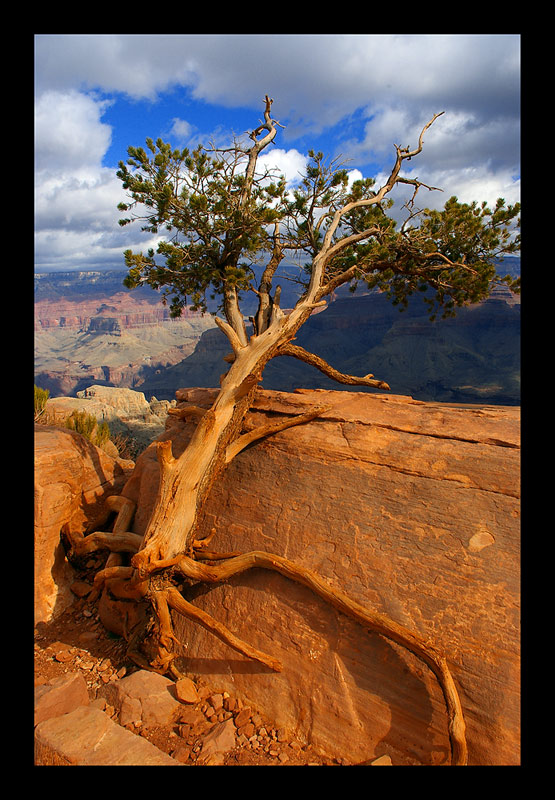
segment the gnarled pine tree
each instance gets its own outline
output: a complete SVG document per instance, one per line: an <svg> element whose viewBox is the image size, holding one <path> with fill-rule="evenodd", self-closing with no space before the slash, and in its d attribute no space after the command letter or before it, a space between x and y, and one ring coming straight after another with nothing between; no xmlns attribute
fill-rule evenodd
<svg viewBox="0 0 555 800"><path fill-rule="evenodd" d="M414 149L396 146L393 168L381 188L370 178L349 183L349 173L335 162L326 163L321 153L313 153L303 180L291 194L283 178L257 169L260 153L273 143L280 125L271 115L272 100L266 95L263 121L250 134L248 145L236 143L228 149L175 150L161 140L146 142L148 150L131 147L117 174L131 199L119 209L132 212L121 224L140 219L151 233L167 232L154 253L124 253L129 272L125 285L132 287L146 283L170 298L172 314L178 315L186 304L206 311L208 292L220 298L222 315L215 320L230 342L231 351L217 398L209 410L190 408L174 412L195 416L199 421L188 446L178 458L173 455L171 440L157 443L160 478L157 500L144 536L131 532L134 507L124 494L110 499L109 505L118 515L112 531L69 537L76 555L106 547L113 552L94 582L98 592L107 587L113 597L137 601L150 615L150 628L144 622L128 632L129 654L145 668L176 675L171 611L193 619L242 653L279 671L279 661L238 639L220 623L190 603L176 587L175 574L191 581L219 582L254 566L273 570L306 586L362 625L406 647L428 665L440 683L446 703L453 764L466 764L467 754L464 720L458 694L444 654L422 637L327 585L319 576L279 556L260 551L241 554L216 554L196 539L200 513L209 492L228 463L250 443L296 424L305 424L325 410L319 407L292 420L245 432L241 427L255 396L266 363L277 355L302 359L342 383L388 390L388 384L370 374L360 377L344 375L318 357L292 343L300 327L337 287L362 281L389 294L394 303L405 304L413 291L426 291L429 305L451 315L456 307L486 298L496 280L495 257L518 249L518 237L511 236L511 225L520 209L499 200L492 211L484 204L462 204L452 197L442 211L415 211L414 201L419 190L435 188L401 174L403 163L421 153L424 135L440 114L435 115L425 126ZM278 267L287 254L300 254L305 257L303 292L292 311L280 308L280 288L273 285ZM401 183L413 187L406 222L399 228L386 212L391 205L390 193ZM239 303L242 291L257 294L258 306L249 335ZM143 646L147 630L154 630L155 655L149 658ZM257 286L252 262L262 255L264 267Z"/></svg>

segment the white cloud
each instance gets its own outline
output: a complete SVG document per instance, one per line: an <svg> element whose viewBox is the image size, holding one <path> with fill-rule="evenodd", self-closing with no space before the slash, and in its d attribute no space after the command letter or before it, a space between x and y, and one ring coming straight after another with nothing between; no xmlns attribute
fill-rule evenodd
<svg viewBox="0 0 555 800"><path fill-rule="evenodd" d="M35 154L37 171L59 172L69 170L83 172L97 167L110 144L112 132L110 127L101 121L102 115L108 104L106 100L97 99L74 90L64 92L56 91L46 91L38 97L35 109Z"/></svg>
<svg viewBox="0 0 555 800"><path fill-rule="evenodd" d="M125 235L118 224L120 213L116 207L125 197L115 171L102 166L102 160L111 140L111 128L102 122L102 115L107 103L97 97L71 91L48 91L37 98L35 118L35 148L36 164L35 187L35 260L39 269L71 270L75 268L121 266L123 261L122 253L129 241L129 234Z"/></svg>
<svg viewBox="0 0 555 800"><path fill-rule="evenodd" d="M89 257L113 266L122 264L122 248L140 245L141 234L118 226L117 202L123 198L119 180L102 165L113 131L102 119L108 103L117 100L118 92L154 103L160 92L186 86L192 97L229 108L248 107L259 117L264 94L274 97L272 112L286 127L280 133L280 146L264 152L261 164L274 165L291 181L297 180L307 161L293 137L315 135L340 122L344 133L336 141L338 151L364 172L370 163L393 164L395 144L414 146L423 125L438 111L446 112L426 134L423 153L409 164L413 175L445 191L418 196L423 205L442 205L452 193L462 200L494 200L499 195L514 203L519 193L519 97L520 43L518 35L481 34L423 35L331 35L278 34L258 35L180 35L37 35L36 40L36 200L37 262L70 266L87 263ZM208 140L187 112L168 121L181 144L193 145ZM218 145L224 130L214 130L211 135ZM138 240L139 245L129 245L130 234Z"/></svg>
<svg viewBox="0 0 555 800"><path fill-rule="evenodd" d="M277 173L284 176L288 185L293 185L299 182L306 167L307 161L307 157L295 149L286 150L278 148L273 148L268 151L263 151L259 157L257 166L261 172L265 169L277 170Z"/></svg>

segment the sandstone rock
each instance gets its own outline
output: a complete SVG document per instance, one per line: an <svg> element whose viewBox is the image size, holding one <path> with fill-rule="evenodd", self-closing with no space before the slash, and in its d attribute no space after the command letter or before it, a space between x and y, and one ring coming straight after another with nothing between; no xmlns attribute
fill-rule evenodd
<svg viewBox="0 0 555 800"><path fill-rule="evenodd" d="M214 765L220 765L224 763L225 754L235 746L236 740L236 736L235 727L231 719L217 724L209 734L205 737L202 748L199 763L209 766Z"/></svg>
<svg viewBox="0 0 555 800"><path fill-rule="evenodd" d="M178 700L183 703L193 704L198 702L200 698L196 687L194 683L191 679L185 677L178 680L175 684L175 691Z"/></svg>
<svg viewBox="0 0 555 800"><path fill-rule="evenodd" d="M100 525L106 515L105 500L109 495L119 494L129 474L129 464L112 458L78 434L49 426L35 425L35 596L35 622L46 622L68 607L74 600L70 587L73 582L73 571L66 559L60 539L60 533L66 524L74 531L86 531Z"/></svg>
<svg viewBox="0 0 555 800"><path fill-rule="evenodd" d="M151 411L150 405L146 400L144 393L129 389L98 385L93 385L84 390L77 392L77 399L86 399L94 401L94 406L100 406L103 412L113 416L131 416L150 415ZM67 400L71 398L63 398Z"/></svg>
<svg viewBox="0 0 555 800"><path fill-rule="evenodd" d="M86 683L81 673L69 673L35 687L34 706L34 724L36 725L48 719L66 714L81 706L89 705L89 697Z"/></svg>
<svg viewBox="0 0 555 800"><path fill-rule="evenodd" d="M332 409L310 424L293 428L256 443L235 458L205 506L199 539L217 528L214 549L246 551L260 549L278 553L319 574L331 585L432 641L446 653L464 706L470 764L506 765L519 764L520 698L519 665L520 532L519 521L520 420L518 407L461 407L416 401L403 396L321 391L278 392L260 391L246 424L254 426L283 415L299 414L316 404L330 404ZM184 669L194 674L209 658L227 665L221 676L221 686L255 705L267 716L331 756L366 763L378 745L386 746L396 764L442 764L448 761L449 748L443 697L436 680L425 665L402 648L366 631L328 606L307 589L268 571L252 570L215 587L194 601L245 641L281 659L285 669L277 675L243 658L191 622L178 617L176 634L189 645ZM134 525L137 533L144 533L157 490L158 465L153 447L142 455L125 493L140 502ZM175 456L184 449L195 425L171 419L161 439L171 438ZM189 389L175 393L178 401L209 407L218 390Z"/></svg>
<svg viewBox="0 0 555 800"><path fill-rule="evenodd" d="M384 755L371 762L370 766L387 765L392 765L392 763L391 759L388 755Z"/></svg>
<svg viewBox="0 0 555 800"><path fill-rule="evenodd" d="M181 708L181 703L176 699L173 681L158 674L145 670L140 670L120 680L102 687L99 691L119 712L123 717L122 724L129 724L139 722L146 726L165 725L175 720Z"/></svg>
<svg viewBox="0 0 555 800"><path fill-rule="evenodd" d="M167 755L143 738L134 734L112 721L108 715L97 708L82 706L62 716L46 720L37 725L35 732L36 761L43 764L91 766L181 766L179 762Z"/></svg>

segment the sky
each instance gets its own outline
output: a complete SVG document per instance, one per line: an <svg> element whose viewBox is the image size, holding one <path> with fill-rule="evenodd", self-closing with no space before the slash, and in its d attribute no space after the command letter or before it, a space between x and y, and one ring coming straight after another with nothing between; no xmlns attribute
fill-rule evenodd
<svg viewBox="0 0 555 800"><path fill-rule="evenodd" d="M394 145L415 147L422 127L438 112L445 112L426 133L423 152L404 167L403 174L444 190L419 195L420 205L440 209L453 194L462 202L493 202L501 196L509 203L520 201L520 34L37 34L35 40L35 272L124 269L123 250L146 251L157 239L140 231L140 223L120 228L117 204L127 198L116 175L119 160L126 161L128 145L144 146L146 137L161 138L177 147L229 143L232 136L256 129L263 115L265 94L273 98L272 117L282 124L273 145L262 154L269 165L278 167L293 187L306 165L311 147L344 162L354 177L374 177L379 185L388 175L395 157ZM396 192L394 214L400 215L406 195Z"/></svg>

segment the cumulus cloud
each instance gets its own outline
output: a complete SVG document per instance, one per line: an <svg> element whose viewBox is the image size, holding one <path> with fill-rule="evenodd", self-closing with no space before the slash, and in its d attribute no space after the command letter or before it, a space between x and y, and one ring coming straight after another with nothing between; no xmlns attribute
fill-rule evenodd
<svg viewBox="0 0 555 800"><path fill-rule="evenodd" d="M116 205L124 199L120 181L116 177L114 170L103 167L102 160L111 141L112 129L102 121L102 115L108 104L104 100L72 90L66 91L54 90L45 92L37 98L35 114L35 164L35 261L39 269L71 270L77 268L104 268L123 264L122 252L129 244L129 235L125 236L118 224L120 214Z"/></svg>
<svg viewBox="0 0 555 800"><path fill-rule="evenodd" d="M365 174L387 169L394 159L393 143L413 146L423 125L437 111L446 111L426 134L424 152L409 165L420 179L445 190L427 196L425 204L442 203L453 193L461 199L493 200L499 195L514 203L519 194L519 36L495 34L408 35L278 34L258 35L58 34L36 36L36 191L37 265L54 263L69 268L89 263L122 264L121 250L130 245L130 234L142 242L140 234L117 225L121 187L113 172L103 164L114 132L104 120L108 109L122 97L155 104L160 94L182 86L189 98L231 109L251 109L255 120L261 115L262 99L267 92L275 99L272 112L286 127L279 133L279 145L264 153L261 163L277 166L291 182L297 180L306 163L305 146L311 146L311 138L330 133L331 157L340 154ZM211 138L219 146L228 132L222 127L203 131L187 105L165 123L176 144L193 146Z"/></svg>
<svg viewBox="0 0 555 800"><path fill-rule="evenodd" d="M269 152L263 151L259 157L258 164L260 173L266 168L284 176L288 185L293 186L299 182L305 170L307 162L307 156L294 149L286 150L278 148L272 148Z"/></svg>

